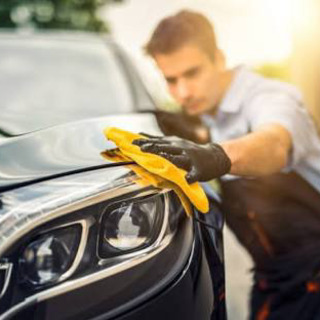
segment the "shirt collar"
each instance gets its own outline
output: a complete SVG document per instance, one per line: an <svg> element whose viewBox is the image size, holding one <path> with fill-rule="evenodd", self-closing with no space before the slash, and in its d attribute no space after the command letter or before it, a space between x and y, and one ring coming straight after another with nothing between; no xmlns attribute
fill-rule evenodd
<svg viewBox="0 0 320 320"><path fill-rule="evenodd" d="M248 72L247 68L242 65L234 68L234 76L230 85L226 93L218 107L218 113L236 113L240 109L241 103L243 100L247 91L247 88L249 84L248 78L245 76Z"/></svg>

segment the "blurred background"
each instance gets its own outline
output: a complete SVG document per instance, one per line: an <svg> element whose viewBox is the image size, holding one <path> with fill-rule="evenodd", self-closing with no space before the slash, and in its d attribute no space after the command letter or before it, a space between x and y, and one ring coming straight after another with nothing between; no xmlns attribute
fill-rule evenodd
<svg viewBox="0 0 320 320"><path fill-rule="evenodd" d="M314 0L151 0L0 0L0 26L3 30L14 29L18 32L32 32L37 29L77 30L111 34L133 58L136 62L152 95L163 108L174 108L175 104L168 94L163 80L152 61L144 55L142 48L147 41L158 22L164 17L184 8L196 10L203 13L213 22L220 48L226 53L228 66L233 67L240 64L246 64L266 76L276 78L296 84L303 93L309 109L319 127L320 119L320 1ZM245 319L247 315L247 305L249 297L251 260L226 228L225 241L228 310L230 319Z"/></svg>
<svg viewBox="0 0 320 320"><path fill-rule="evenodd" d="M320 53L320 2L316 0L164 0L160 1L150 0L127 0L117 5L107 6L101 10L101 17L108 22L114 36L134 54L138 56L142 54L141 48L160 19L177 11L182 8L190 8L203 13L212 20L217 36L218 43L226 54L228 65L232 67L239 64L247 64L265 75L291 82L299 86L305 97L308 107L319 125L320 121Z"/></svg>
<svg viewBox="0 0 320 320"><path fill-rule="evenodd" d="M5 0L0 2L0 28L33 29L64 29L92 31L112 34L139 62L142 66L143 72L152 93L166 105L167 99L165 87L161 82L152 63L143 55L142 48L150 36L152 31L160 19L183 8L189 8L204 13L214 24L219 44L226 54L229 67L241 64L247 64L265 75L289 81L299 86L305 97L308 107L319 125L320 121L320 90L318 90L320 74L320 3L316 0L164 0L160 1L152 0Z"/></svg>

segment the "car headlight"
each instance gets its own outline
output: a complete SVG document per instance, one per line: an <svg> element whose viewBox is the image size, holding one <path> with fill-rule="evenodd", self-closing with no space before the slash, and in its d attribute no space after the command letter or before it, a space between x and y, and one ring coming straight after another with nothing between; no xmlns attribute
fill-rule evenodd
<svg viewBox="0 0 320 320"><path fill-rule="evenodd" d="M154 196L135 200L137 201L134 201L115 203L107 207L103 213L100 228L99 255L104 258L134 251L135 250L144 248L150 245L158 238L162 228L164 225L164 205L160 196Z"/></svg>
<svg viewBox="0 0 320 320"><path fill-rule="evenodd" d="M125 167L114 167L101 170L77 174L43 182L2 193L0 212L0 283L0 313L14 306L24 306L34 295L41 301L69 290L116 274L140 264L161 252L169 245L176 231L179 219L183 219L185 215L179 200L171 190L161 190L150 187L141 188L135 181L138 177Z"/></svg>
<svg viewBox="0 0 320 320"><path fill-rule="evenodd" d="M36 286L46 285L52 283L65 279L72 268L79 248L81 235L81 226L78 224L67 227L64 227L38 236L29 243L22 252L20 259L20 272L23 282Z"/></svg>

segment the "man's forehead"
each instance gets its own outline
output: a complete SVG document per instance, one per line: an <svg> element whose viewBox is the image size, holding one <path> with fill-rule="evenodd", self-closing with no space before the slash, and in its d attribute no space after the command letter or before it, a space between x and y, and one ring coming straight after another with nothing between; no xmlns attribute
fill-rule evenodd
<svg viewBox="0 0 320 320"><path fill-rule="evenodd" d="M182 75L186 72L192 69L200 66L203 62L208 60L207 55L199 48L196 45L188 44L170 53L162 54L155 54L154 58L158 66L165 76L166 77L174 77Z"/></svg>

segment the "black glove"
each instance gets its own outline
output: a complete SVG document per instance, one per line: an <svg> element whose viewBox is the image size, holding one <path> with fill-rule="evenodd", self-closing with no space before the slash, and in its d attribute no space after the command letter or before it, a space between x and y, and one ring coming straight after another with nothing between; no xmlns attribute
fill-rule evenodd
<svg viewBox="0 0 320 320"><path fill-rule="evenodd" d="M139 146L142 151L158 155L168 160L177 166L187 171L186 180L190 183L197 181L207 181L221 176L229 172L231 167L231 161L220 145L212 143L201 145L196 144L190 141L181 139L176 137L156 137L141 133L145 136L150 138L148 139L138 139L133 141L133 144Z"/></svg>
<svg viewBox="0 0 320 320"><path fill-rule="evenodd" d="M171 136L177 136L184 139L190 140L197 143L206 143L210 141L209 129L204 126L200 118L196 116L190 116L182 112L176 113L163 111L159 110L151 111L156 117L159 126L164 135Z"/></svg>

